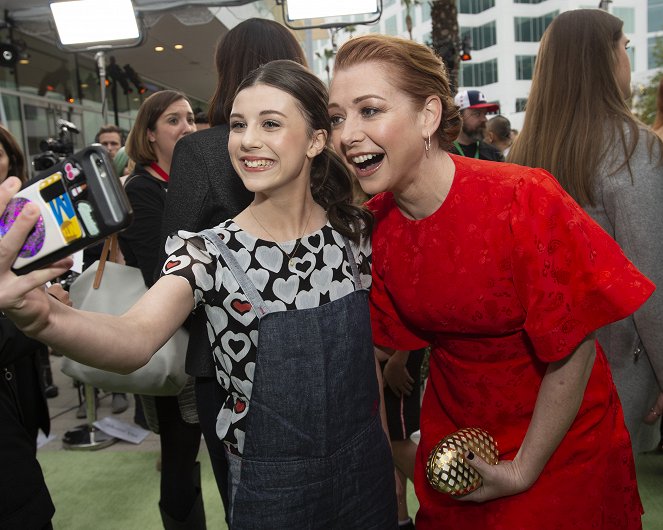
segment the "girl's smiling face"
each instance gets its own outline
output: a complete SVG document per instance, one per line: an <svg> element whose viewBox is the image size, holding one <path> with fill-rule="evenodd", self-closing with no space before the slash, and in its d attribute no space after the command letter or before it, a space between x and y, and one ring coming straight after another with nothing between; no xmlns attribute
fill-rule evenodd
<svg viewBox="0 0 663 530"><path fill-rule="evenodd" d="M312 131L302 113L295 99L284 91L268 85L257 84L243 89L234 100L229 122L230 128L228 147L233 166L248 190L257 193L268 193L287 191L294 185L309 185L311 160L321 152L325 145L326 135L325 131Z"/></svg>

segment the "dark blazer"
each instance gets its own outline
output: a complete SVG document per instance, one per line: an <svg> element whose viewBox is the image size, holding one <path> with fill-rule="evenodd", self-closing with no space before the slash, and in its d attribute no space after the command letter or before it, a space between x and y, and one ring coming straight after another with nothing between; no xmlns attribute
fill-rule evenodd
<svg viewBox="0 0 663 530"><path fill-rule="evenodd" d="M179 230L196 232L213 227L237 214L247 207L254 195L246 189L232 167L227 148L229 129L226 123L182 137L177 143L173 157L161 233L161 243L162 255L159 261L162 265L166 257L164 246L167 236ZM195 312L190 320L190 338L186 359L186 370L188 374L198 377L215 377L216 375L207 334L205 312L201 310ZM158 265L156 273L160 273L161 265Z"/></svg>
<svg viewBox="0 0 663 530"><path fill-rule="evenodd" d="M39 426L48 430L48 418L40 371L37 367L39 349L46 346L27 337L10 321L0 315L0 433L0 453L4 470L0 474L0 529L18 529L35 530L44 528L52 518L55 510L36 456L36 431ZM46 426L42 420L42 413L46 413Z"/></svg>

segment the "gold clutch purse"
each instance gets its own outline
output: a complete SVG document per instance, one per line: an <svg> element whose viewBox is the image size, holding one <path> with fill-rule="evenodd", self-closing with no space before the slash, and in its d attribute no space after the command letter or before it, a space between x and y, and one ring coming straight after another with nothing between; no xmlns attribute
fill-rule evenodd
<svg viewBox="0 0 663 530"><path fill-rule="evenodd" d="M480 475L465 461L464 455L469 449L490 464L494 465L498 463L499 452L496 443L490 434L479 428L463 428L445 437L434 447L429 456L426 467L426 474L429 484L438 491L455 496L463 496L480 487L482 480Z"/></svg>

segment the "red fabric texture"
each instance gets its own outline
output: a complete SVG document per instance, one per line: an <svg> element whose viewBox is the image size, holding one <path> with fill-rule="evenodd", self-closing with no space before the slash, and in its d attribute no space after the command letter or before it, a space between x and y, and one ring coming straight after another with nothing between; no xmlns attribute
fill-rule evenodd
<svg viewBox="0 0 663 530"><path fill-rule="evenodd" d="M627 530L639 528L642 508L638 494L630 442L605 356L600 347L577 418L533 487L521 494L480 504L461 502L430 488L423 470L432 447L443 437L462 427L480 427L491 433L498 443L501 459L513 460L526 433L547 363L567 357L590 332L634 312L651 294L655 286L626 259L618 245L563 191L555 179L545 171L452 156L457 170L447 199L432 216L413 222L400 213L390 193L378 195L369 204L377 219L373 240L373 279L371 309L375 344L408 351L432 344L429 380L422 406L421 435L415 473L415 489L421 505L416 522L418 530L445 528L502 530L529 529L602 529Z"/></svg>

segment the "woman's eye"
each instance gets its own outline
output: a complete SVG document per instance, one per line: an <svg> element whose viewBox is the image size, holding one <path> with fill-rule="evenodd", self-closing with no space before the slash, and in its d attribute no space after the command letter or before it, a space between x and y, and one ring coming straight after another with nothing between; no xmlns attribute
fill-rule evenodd
<svg viewBox="0 0 663 530"><path fill-rule="evenodd" d="M378 113L379 109L371 107L366 107L361 110L361 115L364 117L371 117Z"/></svg>
<svg viewBox="0 0 663 530"><path fill-rule="evenodd" d="M330 122L332 127L335 127L341 124L344 120L343 116L335 115L330 117Z"/></svg>
<svg viewBox="0 0 663 530"><path fill-rule="evenodd" d="M233 130L239 130L245 128L245 124L242 122L231 122L230 127Z"/></svg>
<svg viewBox="0 0 663 530"><path fill-rule="evenodd" d="M279 123L273 120L267 120L263 122L263 126L267 128L277 128L281 125Z"/></svg>

